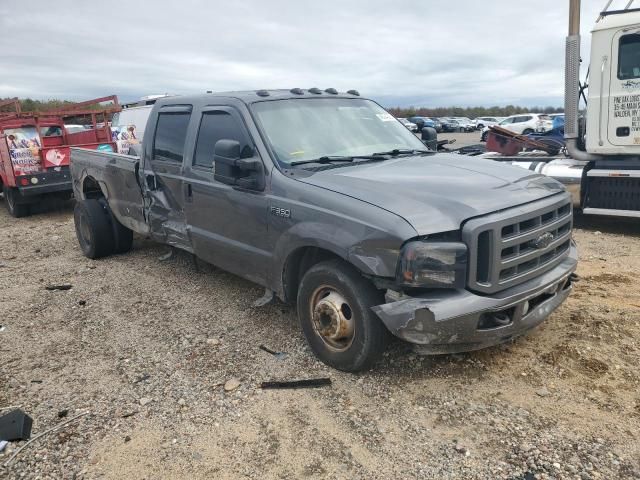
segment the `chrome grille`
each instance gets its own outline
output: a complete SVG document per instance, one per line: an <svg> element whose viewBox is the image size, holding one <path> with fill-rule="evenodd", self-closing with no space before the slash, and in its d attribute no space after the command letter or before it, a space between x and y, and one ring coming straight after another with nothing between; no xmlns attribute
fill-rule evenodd
<svg viewBox="0 0 640 480"><path fill-rule="evenodd" d="M469 270L468 285L470 289L485 293L493 293L518 284L536 276L554 267L568 255L570 249L572 222L572 208L570 195L565 194L468 221L463 228L463 237L469 248Z"/></svg>

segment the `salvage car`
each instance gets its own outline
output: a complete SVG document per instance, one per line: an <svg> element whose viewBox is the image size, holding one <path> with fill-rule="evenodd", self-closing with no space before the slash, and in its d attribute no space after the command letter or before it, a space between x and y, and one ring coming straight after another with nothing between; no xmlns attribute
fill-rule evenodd
<svg viewBox="0 0 640 480"><path fill-rule="evenodd" d="M481 130L485 128L486 127L497 125L501 120L498 119L498 117L479 117L474 120L474 123L476 127L476 129Z"/></svg>
<svg viewBox="0 0 640 480"><path fill-rule="evenodd" d="M552 127L552 120L547 114L526 113L528 114L520 114L509 116L498 123L498 126L519 134L528 135L537 132L542 133L551 129ZM483 130L481 136L481 141L486 141L490 126L486 126Z"/></svg>
<svg viewBox="0 0 640 480"><path fill-rule="evenodd" d="M158 100L149 117L139 156L72 148L71 174L77 202L74 214L77 238L83 254L91 259L129 251L134 232L182 250L266 288L262 302L276 298L296 305L302 331L312 351L326 364L345 371L368 369L380 358L392 334L428 354L469 351L505 342L529 331L550 315L570 294L578 256L572 238L572 199L559 182L544 176L490 161L431 151L382 107L352 91L341 94L334 89L265 90L173 97Z"/></svg>
<svg viewBox="0 0 640 480"><path fill-rule="evenodd" d="M476 130L476 126L473 122L473 121L466 117L454 117L453 119L454 121L455 119L462 128L464 132L471 132L475 130Z"/></svg>
<svg viewBox="0 0 640 480"><path fill-rule="evenodd" d="M452 132L453 133L459 132L463 132L464 128L457 120L450 118L439 118L442 126L442 131L446 133Z"/></svg>
<svg viewBox="0 0 640 480"><path fill-rule="evenodd" d="M418 126L414 123L410 121L406 118L399 117L398 120L401 123L407 128L414 133L418 131Z"/></svg>

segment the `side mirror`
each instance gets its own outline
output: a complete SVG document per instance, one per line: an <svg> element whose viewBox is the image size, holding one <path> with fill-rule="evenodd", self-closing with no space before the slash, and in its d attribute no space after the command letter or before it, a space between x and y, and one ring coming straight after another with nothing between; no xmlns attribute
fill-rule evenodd
<svg viewBox="0 0 640 480"><path fill-rule="evenodd" d="M421 137L423 142L430 150L437 151L438 147L437 133L435 129L431 127L424 127L421 131Z"/></svg>
<svg viewBox="0 0 640 480"><path fill-rule="evenodd" d="M235 140L223 139L217 141L214 147L214 178L219 182L247 189L258 190L264 190L264 171L262 162L259 157L255 156L253 150L249 147L241 148L241 143Z"/></svg>
<svg viewBox="0 0 640 480"><path fill-rule="evenodd" d="M230 160L235 160L240 158L240 154L241 150L240 142L234 140L222 139L216 142L214 146L214 162L217 163L220 161L224 163L227 159Z"/></svg>

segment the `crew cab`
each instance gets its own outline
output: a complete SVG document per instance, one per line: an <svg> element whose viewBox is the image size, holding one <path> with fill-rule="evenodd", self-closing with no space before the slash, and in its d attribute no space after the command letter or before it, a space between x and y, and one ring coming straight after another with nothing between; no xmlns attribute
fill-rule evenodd
<svg viewBox="0 0 640 480"><path fill-rule="evenodd" d="M474 350L508 341L530 330L547 318L569 295L578 254L571 238L572 218L571 198L559 182L541 175L489 161L433 152L382 107L352 91L342 94L333 89L265 90L164 98L157 101L149 117L139 157L74 148L71 154L71 171L77 203L74 211L77 238L85 256L96 258L130 250L134 232L178 248L266 288L266 297L296 304L301 328L313 352L328 365L351 372L371 367L380 357L392 334L429 354Z"/></svg>

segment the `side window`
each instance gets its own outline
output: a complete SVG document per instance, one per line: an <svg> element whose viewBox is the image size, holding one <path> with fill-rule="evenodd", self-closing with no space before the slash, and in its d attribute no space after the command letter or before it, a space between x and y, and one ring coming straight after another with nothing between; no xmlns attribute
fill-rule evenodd
<svg viewBox="0 0 640 480"><path fill-rule="evenodd" d="M187 112L165 113L160 112L159 115L155 134L153 150L153 160L171 161L181 163L183 159L184 147L188 124L191 114Z"/></svg>
<svg viewBox="0 0 640 480"><path fill-rule="evenodd" d="M638 78L640 78L640 34L630 34L621 36L619 42L618 65L618 79L623 80Z"/></svg>
<svg viewBox="0 0 640 480"><path fill-rule="evenodd" d="M41 127L41 135L47 137L62 136L63 132L62 133L62 128L58 126L51 126L49 127ZM69 132L72 133L74 132Z"/></svg>
<svg viewBox="0 0 640 480"><path fill-rule="evenodd" d="M208 169L213 168L213 162L214 148L217 141L222 139L226 139L239 141L243 148L247 143L247 139L242 127L236 119L229 113L225 111L213 111L203 113L199 129L194 158L194 166L204 167Z"/></svg>

